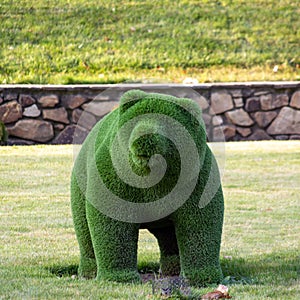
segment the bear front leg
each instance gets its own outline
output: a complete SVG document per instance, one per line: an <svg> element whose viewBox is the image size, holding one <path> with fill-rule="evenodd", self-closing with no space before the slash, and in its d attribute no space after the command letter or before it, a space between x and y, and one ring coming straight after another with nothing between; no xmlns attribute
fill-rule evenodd
<svg viewBox="0 0 300 300"><path fill-rule="evenodd" d="M180 274L180 264L179 251L176 238L175 229L173 225L161 228L155 228L147 229L157 238L160 251L160 265L161 271L164 276L172 276Z"/></svg>
<svg viewBox="0 0 300 300"><path fill-rule="evenodd" d="M79 277L90 278L95 278L97 271L97 267L90 233L86 217L86 202L85 197L78 186L74 173L71 179L71 206L76 236L79 244L80 254L80 261L79 265L78 272Z"/></svg>
<svg viewBox="0 0 300 300"><path fill-rule="evenodd" d="M120 282L125 282L140 281L140 277L137 268L137 252L138 240L139 224L135 224L118 221L104 215L97 210L91 203L87 202L87 210L88 222L91 234L95 254L97 263L97 280L108 280Z"/></svg>
<svg viewBox="0 0 300 300"><path fill-rule="evenodd" d="M211 283L217 283L221 281L223 277L219 259L223 219L223 197L221 187L216 195L206 207L202 208L197 207L194 205L185 205L175 213L175 220L174 220L181 261L181 274L185 277L193 284L201 286Z"/></svg>

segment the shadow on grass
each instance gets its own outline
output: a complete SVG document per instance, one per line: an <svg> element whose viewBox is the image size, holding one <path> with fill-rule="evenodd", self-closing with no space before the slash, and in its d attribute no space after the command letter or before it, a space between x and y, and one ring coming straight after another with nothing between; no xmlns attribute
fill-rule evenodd
<svg viewBox="0 0 300 300"><path fill-rule="evenodd" d="M283 283L291 279L296 280L300 278L300 257L287 252L288 253L274 253L261 256L253 256L248 259L237 257L237 258L221 259L221 264L224 276L223 284L261 284L259 285L269 284L270 277L278 283L282 282Z"/></svg>
<svg viewBox="0 0 300 300"><path fill-rule="evenodd" d="M68 277L73 275L77 275L78 273L78 265L66 265L68 266L60 265L53 265L55 266L47 267L45 268L51 273L57 276L58 277Z"/></svg>
<svg viewBox="0 0 300 300"><path fill-rule="evenodd" d="M252 271L252 267L251 262L244 260L246 259L240 258L228 258L226 259L221 259L221 265L224 277L223 281L222 279L222 284L226 285L235 284L240 284L244 285L245 284L249 285L258 283L258 280L253 276L254 274Z"/></svg>
<svg viewBox="0 0 300 300"><path fill-rule="evenodd" d="M138 269L139 273L144 274L148 273L157 274L159 273L159 264L160 263L152 261L148 262L141 261L143 262L138 263Z"/></svg>
<svg viewBox="0 0 300 300"><path fill-rule="evenodd" d="M46 267L46 268L50 273L55 275L59 277L66 277L74 275L78 275L78 265L55 265L50 267ZM140 262L138 266L138 270L140 274L153 273L158 274L159 270L159 263L155 262L150 262L144 263L146 262Z"/></svg>
<svg viewBox="0 0 300 300"><path fill-rule="evenodd" d="M248 259L237 257L221 258L221 264L224 275L224 278L222 284L228 285L235 284L250 285L259 284L261 285L270 283L266 281L268 276L275 276L277 282L300 278L300 257L296 255L295 257L286 253L275 253L257 257L250 257ZM51 273L59 277L66 277L74 275L77 275L78 265L71 264L73 265L56 265L45 268ZM138 270L140 274L159 274L159 263L151 261L147 262L143 261L138 263Z"/></svg>

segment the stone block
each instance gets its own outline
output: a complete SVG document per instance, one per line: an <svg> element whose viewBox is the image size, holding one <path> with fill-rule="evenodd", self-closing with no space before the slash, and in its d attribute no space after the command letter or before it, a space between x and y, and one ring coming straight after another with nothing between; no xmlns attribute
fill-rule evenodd
<svg viewBox="0 0 300 300"><path fill-rule="evenodd" d="M250 126L254 124L254 122L250 117L248 113L243 109L241 108L242 109L238 109L231 111L225 113L226 117L234 124L242 126Z"/></svg>
<svg viewBox="0 0 300 300"><path fill-rule="evenodd" d="M63 107L59 107L61 108L51 109L44 109L43 112L43 118L45 119L54 121L66 124L68 124L70 123L68 119L68 114L65 108Z"/></svg>
<svg viewBox="0 0 300 300"><path fill-rule="evenodd" d="M289 98L287 94L278 94L277 96L276 94L275 100L273 104L274 108L279 108L285 106L287 106L289 102Z"/></svg>
<svg viewBox="0 0 300 300"><path fill-rule="evenodd" d="M215 126L217 126L223 124L223 120L221 116L213 116L212 120L212 124Z"/></svg>
<svg viewBox="0 0 300 300"><path fill-rule="evenodd" d="M76 109L74 109L72 113L72 122L76 124L77 124L80 118L82 113L83 113L83 110L78 108Z"/></svg>
<svg viewBox="0 0 300 300"><path fill-rule="evenodd" d="M236 130L235 126L229 125L225 125L224 127L223 125L223 129L224 135L226 140L229 140L236 135Z"/></svg>
<svg viewBox="0 0 300 300"><path fill-rule="evenodd" d="M253 131L249 128L240 127L236 127L237 132L243 137L245 137L249 136L252 132Z"/></svg>
<svg viewBox="0 0 300 300"><path fill-rule="evenodd" d="M273 103L272 105L273 99L273 95L271 94L268 94L260 96L260 102L262 111L263 110L268 110L273 109Z"/></svg>
<svg viewBox="0 0 300 300"><path fill-rule="evenodd" d="M65 127L65 125L61 124L54 124L54 129L60 131L62 131Z"/></svg>
<svg viewBox="0 0 300 300"><path fill-rule="evenodd" d="M18 101L22 107L26 107L30 106L35 103L36 103L36 101L32 96L28 95L21 94Z"/></svg>
<svg viewBox="0 0 300 300"><path fill-rule="evenodd" d="M267 133L272 135L293 134L300 134L300 111L289 107L283 107L278 115L267 129Z"/></svg>
<svg viewBox="0 0 300 300"><path fill-rule="evenodd" d="M274 119L277 115L277 112L273 111L268 111L270 112L257 112L253 115L255 120L260 127L264 128L268 126Z"/></svg>
<svg viewBox="0 0 300 300"><path fill-rule="evenodd" d="M118 103L113 101L101 101L103 102L97 101L93 101L91 102L82 106L82 107L84 110L84 111L92 114L98 117L102 117L111 111L116 107L117 107Z"/></svg>
<svg viewBox="0 0 300 300"><path fill-rule="evenodd" d="M300 109L300 90L295 92L294 92L291 98L290 106L295 108Z"/></svg>
<svg viewBox="0 0 300 300"><path fill-rule="evenodd" d="M204 96L200 95L196 98L198 99L195 99L195 102L201 107L202 111L206 110L209 106L209 104L207 100Z"/></svg>
<svg viewBox="0 0 300 300"><path fill-rule="evenodd" d="M221 91L216 91L212 92L211 97L211 107L214 113L216 114L220 114L226 111L230 110L235 107L234 106L231 95L225 90L219 90Z"/></svg>
<svg viewBox="0 0 300 300"><path fill-rule="evenodd" d="M34 104L30 106L25 108L23 114L23 116L30 117L38 117L41 113L41 112L38 108L36 104Z"/></svg>
<svg viewBox="0 0 300 300"><path fill-rule="evenodd" d="M244 103L243 98L234 98L234 101L235 107L240 108L238 107L243 107L244 105Z"/></svg>
<svg viewBox="0 0 300 300"><path fill-rule="evenodd" d="M271 94L266 94L268 95L262 95L260 98L261 106L262 110L271 110L277 108L284 107L282 106L287 106L289 101L288 95L284 94L280 94L275 96Z"/></svg>
<svg viewBox="0 0 300 300"><path fill-rule="evenodd" d="M31 119L28 119L24 120L19 120L13 127L9 127L7 128L9 135L21 138L38 142L47 142L53 138L54 137L54 133L52 124L49 122L38 120Z"/></svg>
<svg viewBox="0 0 300 300"><path fill-rule="evenodd" d="M242 90L240 89L230 89L229 91L233 98L242 98L243 94L242 95Z"/></svg>
<svg viewBox="0 0 300 300"><path fill-rule="evenodd" d="M257 129L254 133L247 138L247 140L253 141L260 140L272 140L273 138L267 134L264 130L261 129Z"/></svg>
<svg viewBox="0 0 300 300"><path fill-rule="evenodd" d="M252 98L248 98L246 101L245 109L249 112L252 112L257 111L261 109L261 105L260 100L258 97L250 97Z"/></svg>
<svg viewBox="0 0 300 300"><path fill-rule="evenodd" d="M3 123L8 124L6 123L11 123L15 122L21 118L22 118L22 108L20 104L16 101L10 101L10 102L2 104L0 107L0 119Z"/></svg>
<svg viewBox="0 0 300 300"><path fill-rule="evenodd" d="M52 143L55 144L81 144L85 139L89 132L90 131L85 130L85 129L75 125L69 125L56 137Z"/></svg>
<svg viewBox="0 0 300 300"><path fill-rule="evenodd" d="M65 95L67 96L63 97L62 102L63 102L65 107L67 108L74 109L79 107L83 104L89 100L85 97L81 95Z"/></svg>
<svg viewBox="0 0 300 300"><path fill-rule="evenodd" d="M87 129L89 132L97 122L98 120L94 115L88 112L84 111L81 115L80 119L78 121L77 125L78 125L83 128Z"/></svg>
<svg viewBox="0 0 300 300"><path fill-rule="evenodd" d="M210 124L212 117L208 114L203 114L202 117L205 124L206 125L210 125Z"/></svg>
<svg viewBox="0 0 300 300"><path fill-rule="evenodd" d="M16 93L9 93L5 95L4 96L4 101L8 101L17 100L18 96L18 94Z"/></svg>
<svg viewBox="0 0 300 300"><path fill-rule="evenodd" d="M44 96L39 99L38 102L43 108L46 107L55 107L59 102L59 98L55 95L46 95L48 96Z"/></svg>
<svg viewBox="0 0 300 300"><path fill-rule="evenodd" d="M242 88L242 95L244 98L248 98L249 97L253 94L254 90L248 87L244 87L246 88Z"/></svg>
<svg viewBox="0 0 300 300"><path fill-rule="evenodd" d="M213 142L220 142L224 141L224 137L226 141L227 141L234 137L236 134L236 130L235 126L231 125L227 125L223 126L219 126L214 128L213 131Z"/></svg>

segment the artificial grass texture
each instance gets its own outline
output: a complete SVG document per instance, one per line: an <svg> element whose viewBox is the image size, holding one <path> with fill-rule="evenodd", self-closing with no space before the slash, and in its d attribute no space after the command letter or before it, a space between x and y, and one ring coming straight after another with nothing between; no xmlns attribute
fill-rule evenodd
<svg viewBox="0 0 300 300"><path fill-rule="evenodd" d="M79 269L80 276L88 277L97 272L96 278L125 282L140 280L137 270L137 246L139 229L146 228L157 238L161 253L161 269L164 275L175 275L179 273L189 279L192 284L201 285L220 281L223 277L219 259L224 207L221 184L214 157L206 143L206 135L200 109L192 100L179 98L160 94L149 94L136 90L125 92L120 101L120 106L99 122L93 129L84 143L74 165L71 183L71 201L73 218L81 255ZM205 188L212 173L215 181L205 205L199 209L199 202L205 195Z"/></svg>

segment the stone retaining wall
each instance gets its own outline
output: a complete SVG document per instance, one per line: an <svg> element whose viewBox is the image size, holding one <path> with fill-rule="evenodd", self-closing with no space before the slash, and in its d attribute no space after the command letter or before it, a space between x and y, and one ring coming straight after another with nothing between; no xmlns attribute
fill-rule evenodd
<svg viewBox="0 0 300 300"><path fill-rule="evenodd" d="M4 123L9 134L9 144L35 144L39 143L60 144L72 143L74 134L81 135L81 142L96 122L118 105L118 96L126 90L136 88L150 91L167 93L182 97L189 97L198 102L203 111L203 117L207 128L208 140L213 141L220 140L224 133L226 141L253 140L264 140L275 139L279 140L300 139L300 82L262 82L260 83L235 83L188 85L145 85L141 84L119 85L86 85L66 86L44 85L0 85L0 118Z"/></svg>

